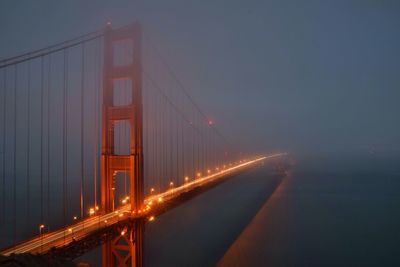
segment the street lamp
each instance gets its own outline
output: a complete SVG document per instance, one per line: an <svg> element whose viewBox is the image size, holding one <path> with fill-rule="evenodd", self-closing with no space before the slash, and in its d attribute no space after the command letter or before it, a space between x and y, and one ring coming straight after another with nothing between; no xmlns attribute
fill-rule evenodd
<svg viewBox="0 0 400 267"><path fill-rule="evenodd" d="M89 211L89 215L93 215L95 212L94 208L90 208Z"/></svg>
<svg viewBox="0 0 400 267"><path fill-rule="evenodd" d="M71 235L71 239L74 240L73 233L73 228L69 228L68 231Z"/></svg>
<svg viewBox="0 0 400 267"><path fill-rule="evenodd" d="M40 224L39 227L39 235L42 235L42 230L44 229L45 225L44 224Z"/></svg>
<svg viewBox="0 0 400 267"><path fill-rule="evenodd" d="M44 224L40 224L39 227L39 234L41 241L41 253L43 250L43 237L42 230L43 230L45 226Z"/></svg>

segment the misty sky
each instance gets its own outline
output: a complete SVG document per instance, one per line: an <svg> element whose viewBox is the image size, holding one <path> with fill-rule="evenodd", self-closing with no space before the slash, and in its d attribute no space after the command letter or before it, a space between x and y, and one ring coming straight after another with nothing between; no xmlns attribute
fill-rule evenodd
<svg viewBox="0 0 400 267"><path fill-rule="evenodd" d="M282 150L305 153L335 152L366 153L374 150L380 153L400 153L400 77L399 73L400 55L400 1L266 1L179 1L175 0L145 1L105 1L71 0L66 1L42 0L2 0L0 4L0 57L4 58L61 41L102 28L110 20L116 27L140 19L147 33L201 106L227 137L252 151Z"/></svg>

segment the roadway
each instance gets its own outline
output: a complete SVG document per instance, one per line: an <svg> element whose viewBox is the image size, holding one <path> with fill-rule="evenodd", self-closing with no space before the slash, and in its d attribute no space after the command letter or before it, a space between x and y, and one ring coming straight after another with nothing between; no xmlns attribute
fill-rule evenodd
<svg viewBox="0 0 400 267"><path fill-rule="evenodd" d="M43 253L49 250L53 247L59 247L67 245L75 240L84 238L94 231L99 230L114 224L122 220L129 218L133 219L147 217L151 218L152 207L162 205L178 197L183 193L188 192L203 185L212 183L218 180L252 166L264 160L279 157L285 155L285 153L280 153L267 156L259 157L255 159L242 162L233 166L229 166L214 173L185 183L184 184L170 189L164 192L148 196L144 201L145 206L144 210L135 211L131 211L131 205L127 204L122 206L110 213L97 215L95 214L86 219L58 230L40 235L11 247L0 252L0 254L7 256L13 253Z"/></svg>

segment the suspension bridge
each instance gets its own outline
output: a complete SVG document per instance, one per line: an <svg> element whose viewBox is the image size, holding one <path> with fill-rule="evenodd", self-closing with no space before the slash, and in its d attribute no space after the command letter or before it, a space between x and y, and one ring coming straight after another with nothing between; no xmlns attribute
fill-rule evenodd
<svg viewBox="0 0 400 267"><path fill-rule="evenodd" d="M98 246L102 246L102 266L143 266L143 234L144 224L164 212L185 201L192 196L229 177L266 161L281 157L286 154L252 155L243 153L218 130L214 123L196 103L160 52L143 31L139 22L115 29L109 24L103 29L57 44L0 61L0 99L1 103L0 134L0 186L1 190L0 223L4 238L0 240L0 254L7 256L16 253L37 253L49 257L75 258Z"/></svg>

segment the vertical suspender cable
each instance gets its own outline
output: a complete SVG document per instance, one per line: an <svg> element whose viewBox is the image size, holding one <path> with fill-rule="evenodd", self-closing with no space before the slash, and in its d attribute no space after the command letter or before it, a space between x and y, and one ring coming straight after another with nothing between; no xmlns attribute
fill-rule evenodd
<svg viewBox="0 0 400 267"><path fill-rule="evenodd" d="M162 101L163 104L161 105L162 109L162 133L162 145L163 151L162 155L163 161L163 166L162 173L163 177L167 177L167 179L171 179L171 177L169 177L165 174L167 174L166 170L167 164L167 160L166 135L166 124L165 101L163 98Z"/></svg>
<svg viewBox="0 0 400 267"><path fill-rule="evenodd" d="M204 172L204 165L205 167L204 160L204 140L203 125L203 121L201 117L199 117L199 121L200 137L200 151L201 165L201 169L202 175Z"/></svg>
<svg viewBox="0 0 400 267"><path fill-rule="evenodd" d="M199 131L197 125L197 115L195 111L194 116L194 122L192 127L193 127L195 143L195 149L196 169L195 167L196 176L197 178L197 173L198 173L200 169L199 154Z"/></svg>
<svg viewBox="0 0 400 267"><path fill-rule="evenodd" d="M28 68L27 89L27 140L27 150L26 171L26 187L27 197L26 201L27 207L27 214L26 212L27 217L26 220L27 228L29 227L30 219L30 114L31 84L30 86L31 80L31 65L29 60L28 64Z"/></svg>
<svg viewBox="0 0 400 267"><path fill-rule="evenodd" d="M85 100L84 91L85 69L85 44L84 42L81 46L81 89L81 97L80 101L81 107L80 105L81 113L81 121L80 119L81 124L80 131L81 129L80 136L80 161L81 159L80 166L81 175L80 184L80 217L83 218L84 204L84 174L85 170L84 165L84 117L85 114L84 109L84 98Z"/></svg>
<svg viewBox="0 0 400 267"><path fill-rule="evenodd" d="M208 126L209 128L208 122L206 122L205 129L205 141L206 139L204 150L205 148L205 164L207 171L208 174L208 169L210 169L208 154L209 150L208 152L209 146L209 141Z"/></svg>
<svg viewBox="0 0 400 267"><path fill-rule="evenodd" d="M148 160L149 185L149 193L154 193L151 191L155 190L157 185L155 185L154 178L154 172L153 174L154 166L154 128L153 109L153 105L150 104L153 98L150 86L149 86L146 91L148 95L147 100L147 109L148 131L148 137L149 141L148 152L149 157ZM149 84L148 82L145 84Z"/></svg>
<svg viewBox="0 0 400 267"><path fill-rule="evenodd" d="M157 153L156 148L157 150L156 141L156 116L155 105L152 105L153 109L152 107L152 144L153 147L152 152L152 171L153 183L153 187L157 187L158 190L161 191L161 186L160 184L156 184L156 179L157 175L156 168L156 159ZM155 95L153 91L152 98L151 98L154 102L155 98Z"/></svg>
<svg viewBox="0 0 400 267"><path fill-rule="evenodd" d="M95 138L93 138L93 191L94 205L96 208L97 204L97 158L98 154L99 130L100 127L98 127L99 123L99 116L98 118L99 110L99 105L101 97L101 95L98 90L100 90L100 71L101 71L99 66L100 64L100 59L99 61L101 51L100 50L99 45L100 41L96 43L96 48L97 52L95 58L95 72L97 77L96 82L94 88L94 96L95 100L94 105L94 118L95 124L94 129L95 133L94 134Z"/></svg>
<svg viewBox="0 0 400 267"><path fill-rule="evenodd" d="M169 172L171 177L175 176L173 175L173 169L173 111L171 106L168 110L170 112L168 112L169 130L169 149L170 153L169 158L170 159L169 164L170 171Z"/></svg>
<svg viewBox="0 0 400 267"><path fill-rule="evenodd" d="M213 133L211 131L211 123L213 122L210 122L209 121L207 130L208 134L208 145L207 152L209 165L209 168L214 169L215 161L213 159L212 155L213 148L214 150L212 139L213 141Z"/></svg>
<svg viewBox="0 0 400 267"><path fill-rule="evenodd" d="M179 163L180 158L179 155L179 128L178 130L179 124L179 114L177 110L176 110L175 114L176 114L175 118L176 126L175 124L176 134L176 155L177 159L176 164L176 171L177 169L176 177L178 177L180 176L179 167L180 164ZM177 100L177 97L176 98Z"/></svg>
<svg viewBox="0 0 400 267"><path fill-rule="evenodd" d="M154 95L154 97L153 101L155 102L154 115L154 122L153 120L154 126L154 144L155 142L154 151L155 151L154 156L155 181L159 186L161 185L159 180L158 171L158 159L159 155L158 146L158 106L158 100L157 95Z"/></svg>
<svg viewBox="0 0 400 267"><path fill-rule="evenodd" d="M163 101L162 97L158 96L159 102L159 144L159 148L160 150L159 155L160 163L159 167L160 167L159 173L160 177L160 182L164 181L163 173L164 163L164 151L163 132L164 131L163 124L163 111L162 104L163 106ZM166 179L169 179L167 176Z"/></svg>
<svg viewBox="0 0 400 267"><path fill-rule="evenodd" d="M160 176L164 179L162 180L167 179L172 181L172 177L169 177L165 175L166 159L166 149L165 134L166 130L165 125L165 111L164 109L165 105L165 101L162 97L161 100L161 106L160 104L161 110L161 133L160 131L161 139L161 143L162 141L161 147L162 151L161 155L162 161L162 167L161 171L162 175Z"/></svg>
<svg viewBox="0 0 400 267"><path fill-rule="evenodd" d="M15 67L14 80L14 139L13 148L14 152L13 157L14 157L13 162L13 172L14 176L13 181L13 209L14 207L13 214L13 229L14 227L13 236L13 242L14 246L16 244L17 228L17 195L16 197L17 191L17 187L16 189L17 183L17 174L16 157L17 129L17 82L18 70L18 66L16 63Z"/></svg>
<svg viewBox="0 0 400 267"><path fill-rule="evenodd" d="M163 107L162 109L163 100L161 97L157 98L159 99L159 150L160 148L159 157L159 161L160 159L159 166L159 175L161 183L164 179L163 174L164 161L164 157L163 153L164 151L163 132Z"/></svg>
<svg viewBox="0 0 400 267"><path fill-rule="evenodd" d="M2 218L5 222L5 205L6 199L5 197L6 191L5 187L6 183L6 177L5 179L6 174L5 169L6 171L6 146L6 110L7 112L6 106L7 100L6 102L7 92L7 68L4 68L3 71L4 75L3 82L3 106L3 134L2 143L3 141L2 147L3 151L2 178Z"/></svg>
<svg viewBox="0 0 400 267"><path fill-rule="evenodd" d="M124 129L123 133L124 135L123 140L124 142L123 146L125 147L129 142L128 154L130 154L130 146L133 144L130 144L130 141L126 142L126 140L130 140L130 134L129 136L130 131L127 135L128 130L132 131L131 130L131 127L126 121L123 125L124 125ZM129 93L128 95L129 86L128 81L125 81L124 89L122 93L123 97L122 96L122 101L126 101L127 98L128 100ZM124 172L124 197L128 196L127 189L127 169L125 169ZM131 100L132 98L133 97L131 93ZM133 86L132 83L131 86ZM129 129L128 126L129 125Z"/></svg>
<svg viewBox="0 0 400 267"><path fill-rule="evenodd" d="M163 133L162 116L163 112L162 107L162 99L159 95L158 100L158 107L159 105L158 114L158 123L159 129L158 134L159 142L159 166L159 177L160 185L163 181L163 172L162 174L163 166Z"/></svg>
<svg viewBox="0 0 400 267"><path fill-rule="evenodd" d="M213 166L214 162L212 159L212 140L213 135L212 135L210 122L209 121L207 128L207 134L208 142L207 149L207 153L208 169L209 167L212 171L213 170Z"/></svg>
<svg viewBox="0 0 400 267"><path fill-rule="evenodd" d="M104 68L104 59L102 60L103 52L105 48L104 47L104 42L98 42L97 48L98 54L97 58L98 62L98 79L97 79L99 86L97 106L97 115L98 113L97 122L97 136L96 134L97 142L96 151L97 151L96 155L97 161L97 173L95 183L96 181L95 192L95 203L97 206L97 186L98 178L100 171L100 166L101 166L100 162L101 158L100 159L101 151L101 144L102 126L101 128L102 123L101 116L102 112L101 107L102 109L102 103L103 99L104 89L103 79L99 78L103 76L101 72Z"/></svg>
<svg viewBox="0 0 400 267"><path fill-rule="evenodd" d="M203 174L204 170L204 140L203 131L202 127L203 128L202 120L201 117L199 122L200 136L200 149L201 165L201 171Z"/></svg>
<svg viewBox="0 0 400 267"><path fill-rule="evenodd" d="M149 161L148 154L148 123L147 118L144 117L147 116L147 101L146 103L147 96L146 92L143 92L143 130L143 139L144 145L143 152L145 157L147 157L144 160L144 180L147 181L148 181L148 159ZM144 193L146 197L146 195L147 191L145 187Z"/></svg>
<svg viewBox="0 0 400 267"><path fill-rule="evenodd" d="M43 145L43 119L44 109L43 111L44 105L44 92L43 88L44 84L44 59L42 55L41 60L41 82L40 90L41 98L40 102L41 104L41 109L40 114L41 112L40 119L40 160L41 164L40 165L40 201L41 205L40 212L40 223L43 223L43 203L44 205L43 196Z"/></svg>
<svg viewBox="0 0 400 267"><path fill-rule="evenodd" d="M157 123L158 129L157 134L158 143L157 147L158 153L157 151L158 159L158 183L161 184L162 182L162 134L161 115L162 112L161 107L161 98L159 97L157 97Z"/></svg>
<svg viewBox="0 0 400 267"><path fill-rule="evenodd" d="M186 163L185 156L185 137L183 129L185 121L182 115L181 122L181 132L182 138L181 136L182 148L182 176L178 178L181 179L182 179L185 174L185 161ZM182 95L182 111L184 115L185 113L185 97L186 96Z"/></svg>
<svg viewBox="0 0 400 267"><path fill-rule="evenodd" d="M209 124L210 123L206 122L205 129L205 141L206 139L205 146L205 158L207 173L208 171L209 168L210 170L209 153L209 137L210 139L209 130Z"/></svg>
<svg viewBox="0 0 400 267"><path fill-rule="evenodd" d="M198 177L197 173L200 171L200 149L199 136L200 132L198 131L194 131L196 132L195 136L196 148L196 177ZM194 123L196 129L197 127L197 115L195 112L195 121Z"/></svg>
<svg viewBox="0 0 400 267"><path fill-rule="evenodd" d="M51 112L50 108L51 98L51 66L52 62L51 53L48 58L48 75L47 80L48 78L47 85L47 222L49 226L50 224L50 143L51 139L50 134L50 126L51 116L50 118Z"/></svg>
<svg viewBox="0 0 400 267"><path fill-rule="evenodd" d="M190 124L188 125L190 126L189 129L192 133L192 140L191 138L192 146L192 165L193 177L194 179L196 178L196 174L195 157L195 132L193 127L193 123L194 119L193 112L191 112Z"/></svg>
<svg viewBox="0 0 400 267"><path fill-rule="evenodd" d="M68 72L67 67L68 69L68 50L65 49L63 54L64 58L64 71L63 80L64 78L63 85L63 132L62 136L63 146L63 225L66 225L67 205L67 141L66 143L67 135L67 95L67 86ZM64 243L65 241L65 230L64 232Z"/></svg>

